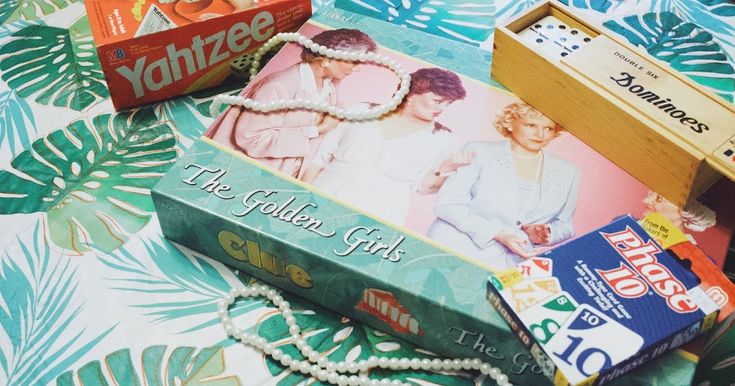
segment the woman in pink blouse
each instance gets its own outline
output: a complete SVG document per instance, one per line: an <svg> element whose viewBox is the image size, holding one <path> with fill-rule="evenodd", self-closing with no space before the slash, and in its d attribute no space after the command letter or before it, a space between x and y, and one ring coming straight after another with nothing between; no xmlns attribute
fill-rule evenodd
<svg viewBox="0 0 735 386"><path fill-rule="evenodd" d="M218 142L240 151L266 165L298 179L301 174L305 159L310 159L318 147L323 135L337 126L338 120L330 116L306 110L295 110L266 113L256 112L233 105L218 122L205 135ZM300 99L337 104L336 84L354 71L358 63L327 58L304 49L301 55L301 62L258 79L247 87L242 96L262 102ZM377 48L376 43L365 33L352 29L337 29L322 32L311 38L315 43L334 49L357 52L374 52Z"/></svg>

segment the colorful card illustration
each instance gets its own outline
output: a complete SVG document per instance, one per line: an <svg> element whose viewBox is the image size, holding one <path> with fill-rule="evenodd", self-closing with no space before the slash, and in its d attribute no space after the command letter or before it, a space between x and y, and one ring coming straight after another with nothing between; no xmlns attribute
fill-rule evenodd
<svg viewBox="0 0 735 386"><path fill-rule="evenodd" d="M545 349L570 382L576 384L633 356L644 346L644 338L587 304L582 304L547 343Z"/></svg>
<svg viewBox="0 0 735 386"><path fill-rule="evenodd" d="M495 287L501 290L512 286L525 280L551 277L553 274L553 264L551 259L540 257L535 257L523 261L516 266L510 268L490 275L489 279Z"/></svg>
<svg viewBox="0 0 735 386"><path fill-rule="evenodd" d="M562 292L528 308L518 314L524 325L528 326L529 330L534 337L541 345L545 345L559 330L564 323L574 312L578 307L577 303L568 292Z"/></svg>
<svg viewBox="0 0 735 386"><path fill-rule="evenodd" d="M551 259L542 257L534 257L523 261L517 265L517 267L524 279L546 278L552 276L553 270L553 263Z"/></svg>
<svg viewBox="0 0 735 386"><path fill-rule="evenodd" d="M531 306L544 300L560 292L561 287L558 279L551 277L547 278L525 280L515 284L501 291L501 295L511 306L516 313L523 311Z"/></svg>

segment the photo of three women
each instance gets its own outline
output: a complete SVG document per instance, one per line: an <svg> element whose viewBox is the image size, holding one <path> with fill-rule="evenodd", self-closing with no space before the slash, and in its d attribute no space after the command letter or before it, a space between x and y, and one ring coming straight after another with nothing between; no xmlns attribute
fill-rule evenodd
<svg viewBox="0 0 735 386"><path fill-rule="evenodd" d="M460 76L440 68L421 68L411 73L411 88L398 109L374 121L341 121L328 115L302 110L268 113L256 112L233 106L207 136L291 177L297 178L378 218L403 226L408 220L413 194L436 194L435 218L426 235L466 256L479 260L495 269L504 269L539 252L537 247L553 245L573 237L572 219L579 189L579 170L573 163L542 151L563 129L524 102L515 102L505 107L494 122L494 128L506 140L498 141L471 142L462 147L453 130L438 121L447 107L467 96ZM279 100L305 99L330 104L341 104L336 90L340 82L357 70L357 63L331 59L303 49L298 63L255 80L242 96L264 102ZM322 31L311 38L316 43L334 49L358 52L375 52L379 46L365 33L350 29ZM350 108L366 109L369 103Z"/></svg>

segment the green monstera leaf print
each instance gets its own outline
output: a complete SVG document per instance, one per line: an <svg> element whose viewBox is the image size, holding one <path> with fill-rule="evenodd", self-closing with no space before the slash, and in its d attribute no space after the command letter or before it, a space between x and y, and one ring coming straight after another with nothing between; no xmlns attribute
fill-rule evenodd
<svg viewBox="0 0 735 386"><path fill-rule="evenodd" d="M151 109L142 109L132 112L99 115L91 120L80 119L33 142L32 147L14 158L11 163L13 169L0 171L0 214L48 212L49 239L58 246L80 254L92 247L105 252L113 251L148 222L154 210L149 191L177 157L176 138L168 123L159 121Z"/></svg>
<svg viewBox="0 0 735 386"><path fill-rule="evenodd" d="M332 361L356 362L373 356L423 358L435 358L431 354L412 345L313 304L284 293L284 297L290 302L296 319L301 328L302 333L311 347ZM368 375L372 378L388 378L421 384L432 384L452 386L457 385L476 385L474 374L462 371L441 373L425 371L408 370L400 372L382 369L375 369ZM289 329L280 313L272 312L254 327L258 334L295 359L304 360L299 351L292 343ZM265 359L269 371L280 379L278 386L303 384L316 385L329 385L294 371L269 357Z"/></svg>
<svg viewBox="0 0 735 386"><path fill-rule="evenodd" d="M36 102L45 105L52 105L81 111L108 98L109 94L101 68L86 15L67 29L41 25L31 25L12 34L11 39L0 48L0 68L3 80L23 98L34 96Z"/></svg>
<svg viewBox="0 0 735 386"><path fill-rule="evenodd" d="M698 0L698 2L702 4L712 13L719 16L726 17L730 17L735 16L735 5L732 1L724 0Z"/></svg>
<svg viewBox="0 0 735 386"><path fill-rule="evenodd" d="M661 8L677 14L685 20L704 27L716 37L719 44L733 46L735 43L732 38L735 33L735 20L731 19L735 16L735 3L731 0L661 0Z"/></svg>
<svg viewBox="0 0 735 386"><path fill-rule="evenodd" d="M198 350L192 347L178 347L171 350L166 346L152 346L146 348L142 353L140 358L135 358L141 369L139 374L129 349L121 349L106 355L103 361L96 360L88 363L79 368L76 373L69 371L62 374L56 379L56 386L93 385L105 386L112 385L142 385L157 386L176 385L199 386L241 386L241 381L237 376L225 374L226 368L224 353L222 346L214 346Z"/></svg>
<svg viewBox="0 0 735 386"><path fill-rule="evenodd" d="M438 1L416 0L392 0L374 1L352 0L335 0L336 7L384 20L435 35L459 41L477 46L486 40L493 32L495 6L493 2L484 2L472 0Z"/></svg>
<svg viewBox="0 0 735 386"><path fill-rule="evenodd" d="M69 5L76 2L76 0L4 0L0 6L0 24L8 22L12 22L20 19L27 20L33 20L52 13Z"/></svg>
<svg viewBox="0 0 735 386"><path fill-rule="evenodd" d="M558 0L562 3L569 6L580 9L589 9L597 11L601 13L607 12L614 3L610 0Z"/></svg>
<svg viewBox="0 0 735 386"><path fill-rule="evenodd" d="M720 45L715 42L711 34L701 29L692 23L684 22L675 14L667 12L628 16L619 21L605 21L604 26L624 37L634 45L644 48L648 53L661 60L668 63L675 69L711 90L725 99L732 102L735 97L735 70Z"/></svg>
<svg viewBox="0 0 735 386"><path fill-rule="evenodd" d="M312 0L312 7L315 14L319 9L335 5L334 4L334 0Z"/></svg>

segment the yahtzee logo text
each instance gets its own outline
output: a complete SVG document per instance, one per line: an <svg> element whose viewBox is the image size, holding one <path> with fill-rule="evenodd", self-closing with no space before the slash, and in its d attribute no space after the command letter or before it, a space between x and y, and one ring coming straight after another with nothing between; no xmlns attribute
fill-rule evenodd
<svg viewBox="0 0 735 386"><path fill-rule="evenodd" d="M250 48L253 41L264 42L273 35L275 28L273 15L269 12L264 11L257 14L249 23L241 22L235 24L226 30L221 30L205 37L197 35L192 38L190 47L178 48L175 42L166 46L165 56L154 60L146 55L139 57L132 68L125 65L115 68L115 71L128 81L132 86L135 97L140 98L146 95L146 91L157 91L183 79L194 75L230 58L235 54L243 52Z"/></svg>

